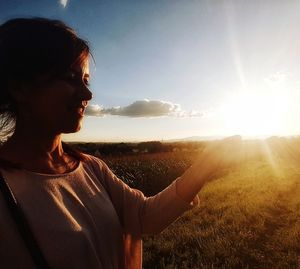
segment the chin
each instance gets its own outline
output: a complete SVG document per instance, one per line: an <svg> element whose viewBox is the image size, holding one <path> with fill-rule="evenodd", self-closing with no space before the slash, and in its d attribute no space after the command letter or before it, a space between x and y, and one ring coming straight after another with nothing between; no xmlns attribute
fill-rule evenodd
<svg viewBox="0 0 300 269"><path fill-rule="evenodd" d="M63 129L62 133L75 133L80 131L82 127L82 125L80 121L79 124L78 122L75 126L75 124L72 126L68 126L68 127Z"/></svg>

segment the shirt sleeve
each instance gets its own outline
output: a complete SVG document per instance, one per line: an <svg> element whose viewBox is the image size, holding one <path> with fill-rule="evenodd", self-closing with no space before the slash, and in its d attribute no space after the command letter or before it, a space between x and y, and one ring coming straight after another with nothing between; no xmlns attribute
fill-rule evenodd
<svg viewBox="0 0 300 269"><path fill-rule="evenodd" d="M165 189L154 196L149 197L145 197L141 191L131 188L121 180L114 175L113 173L102 160L94 157L96 161L99 170L101 183L102 183L109 195L118 215L122 225L126 233L139 235L144 234L155 234L160 232L180 216L181 214L199 204L198 195L189 204L178 196L176 189L177 179Z"/></svg>

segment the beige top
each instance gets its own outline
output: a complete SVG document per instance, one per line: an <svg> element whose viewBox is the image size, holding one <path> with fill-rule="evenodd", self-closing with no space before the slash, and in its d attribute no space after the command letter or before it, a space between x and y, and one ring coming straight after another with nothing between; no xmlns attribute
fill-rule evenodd
<svg viewBox="0 0 300 269"><path fill-rule="evenodd" d="M161 231L185 211L198 203L198 197L189 205L176 194L176 180L167 188L155 196L147 198L140 191L130 188L112 173L102 160L87 154L87 160L81 162L75 170L69 173L56 175L35 173L22 170L8 171L0 169L5 179L10 186L21 206L34 233L39 245L51 268L105 269L120 268L137 269L142 267L142 245L141 238L143 234L155 234ZM11 217L1 193L0 194L0 268L35 268L28 252Z"/></svg>

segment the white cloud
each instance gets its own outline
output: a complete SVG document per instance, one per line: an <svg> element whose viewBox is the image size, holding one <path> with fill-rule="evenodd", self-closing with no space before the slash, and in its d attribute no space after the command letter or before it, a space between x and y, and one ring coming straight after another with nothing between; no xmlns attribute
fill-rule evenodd
<svg viewBox="0 0 300 269"><path fill-rule="evenodd" d="M181 106L178 104L174 104L170 102L155 100L149 100L145 99L143 100L138 100L127 106L121 107L120 106L106 109L98 105L89 105L86 110L86 115L92 116L96 116L100 117L106 115L111 115L133 117L160 117L164 116L175 117L201 117L205 115L198 111L192 110L194 111L187 112L181 109Z"/></svg>
<svg viewBox="0 0 300 269"><path fill-rule="evenodd" d="M101 106L97 105L88 105L88 106L85 111L85 115L92 116L97 116L99 117L104 116L103 112L103 108Z"/></svg>
<svg viewBox="0 0 300 269"><path fill-rule="evenodd" d="M277 85L281 84L286 81L287 75L287 74L282 72L278 72L276 73L275 73L271 75L264 79L265 82L270 86L277 86Z"/></svg>
<svg viewBox="0 0 300 269"><path fill-rule="evenodd" d="M59 3L65 8L68 3L68 0L59 0Z"/></svg>

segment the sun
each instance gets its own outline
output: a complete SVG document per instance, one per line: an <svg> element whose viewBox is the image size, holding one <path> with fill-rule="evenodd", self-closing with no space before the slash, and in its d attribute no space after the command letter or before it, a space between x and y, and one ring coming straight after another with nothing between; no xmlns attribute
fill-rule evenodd
<svg viewBox="0 0 300 269"><path fill-rule="evenodd" d="M246 136L262 136L277 135L283 132L284 124L284 119L289 106L288 97L281 91L264 91L250 91L237 94L227 100L222 109L222 114L224 119L225 131L228 134L238 134Z"/></svg>

